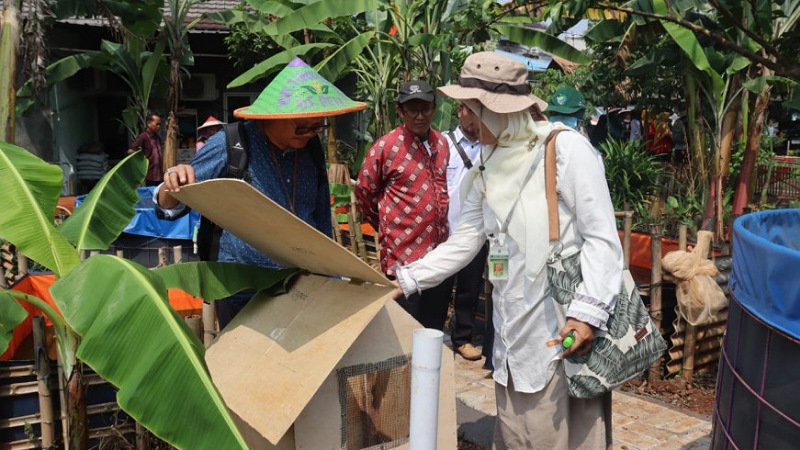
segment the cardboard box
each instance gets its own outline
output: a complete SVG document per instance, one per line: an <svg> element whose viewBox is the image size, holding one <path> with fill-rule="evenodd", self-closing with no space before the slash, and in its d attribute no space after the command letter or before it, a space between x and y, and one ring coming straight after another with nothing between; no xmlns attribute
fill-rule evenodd
<svg viewBox="0 0 800 450"><path fill-rule="evenodd" d="M211 375L252 449L315 449L408 448L412 331L422 326L391 299L392 286L382 274L242 181L231 179L216 179L183 187L177 198L286 267L300 267L308 272L300 275L286 294L271 298L263 293L256 296L234 319L207 350L206 359ZM457 448L453 353L446 346L443 350L439 404L438 449Z"/></svg>

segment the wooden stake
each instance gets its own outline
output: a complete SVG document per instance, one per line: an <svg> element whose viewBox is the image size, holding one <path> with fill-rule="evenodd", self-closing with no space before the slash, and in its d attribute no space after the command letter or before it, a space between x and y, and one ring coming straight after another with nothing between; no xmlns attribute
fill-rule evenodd
<svg viewBox="0 0 800 450"><path fill-rule="evenodd" d="M178 245L173 247L173 263L178 264L182 262L182 246Z"/></svg>
<svg viewBox="0 0 800 450"><path fill-rule="evenodd" d="M650 314L658 330L663 334L662 323L663 314L662 309L662 270L661 266L662 248L661 238L662 230L661 225L653 225L651 228L651 260L652 264L650 292ZM661 358L654 363L649 372L649 381L661 380Z"/></svg>
<svg viewBox="0 0 800 450"><path fill-rule="evenodd" d="M158 248L158 258L159 262L157 266L158 267L163 267L167 265L168 265L167 252L166 248L165 247L162 247Z"/></svg>
<svg viewBox="0 0 800 450"><path fill-rule="evenodd" d="M204 336L202 319L200 315L188 315L184 320L195 335L202 343L204 340Z"/></svg>

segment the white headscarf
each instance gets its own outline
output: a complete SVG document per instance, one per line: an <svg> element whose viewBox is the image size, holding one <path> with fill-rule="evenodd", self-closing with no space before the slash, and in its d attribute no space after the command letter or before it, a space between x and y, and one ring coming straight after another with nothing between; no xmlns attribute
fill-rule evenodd
<svg viewBox="0 0 800 450"><path fill-rule="evenodd" d="M567 127L545 121L534 121L527 110L505 114L493 113L474 100L463 100L497 139L496 144L483 146L481 164L485 169L481 172L478 166L472 168L465 177L462 193L468 191L464 186L472 186L476 177L482 176L485 184L487 204L502 224L514 206L507 233L525 253L525 274L533 280L544 266L549 252L549 238L548 219L544 177L544 160L542 159L532 177L522 186L537 155L545 150L545 141L553 129Z"/></svg>

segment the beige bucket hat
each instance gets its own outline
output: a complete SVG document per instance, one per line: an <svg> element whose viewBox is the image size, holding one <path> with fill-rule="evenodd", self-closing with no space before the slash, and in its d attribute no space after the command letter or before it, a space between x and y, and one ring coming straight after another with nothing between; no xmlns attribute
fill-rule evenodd
<svg viewBox="0 0 800 450"><path fill-rule="evenodd" d="M450 85L437 88L440 93L457 100L475 99L488 109L496 113L511 113L526 110L536 104L542 112L547 106L547 102L531 94L530 86L528 82L528 71L526 66L520 62L494 52L479 52L471 55L467 58L462 69L457 85Z"/></svg>

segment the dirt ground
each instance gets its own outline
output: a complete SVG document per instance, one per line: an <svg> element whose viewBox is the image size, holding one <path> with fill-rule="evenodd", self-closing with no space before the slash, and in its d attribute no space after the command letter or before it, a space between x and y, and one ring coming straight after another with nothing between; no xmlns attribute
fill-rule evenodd
<svg viewBox="0 0 800 450"><path fill-rule="evenodd" d="M716 371L712 373L695 375L691 383L679 377L675 378L659 380L654 382L635 380L627 383L620 388L623 391L655 399L672 406L701 415L711 417L713 411L715 396Z"/></svg>

